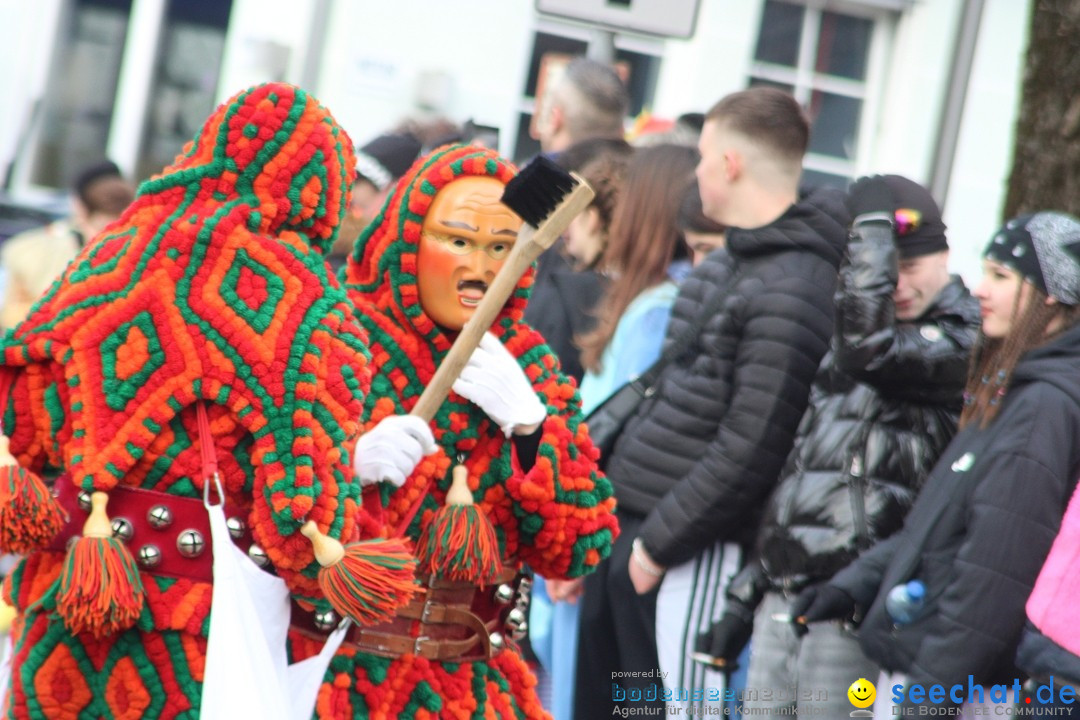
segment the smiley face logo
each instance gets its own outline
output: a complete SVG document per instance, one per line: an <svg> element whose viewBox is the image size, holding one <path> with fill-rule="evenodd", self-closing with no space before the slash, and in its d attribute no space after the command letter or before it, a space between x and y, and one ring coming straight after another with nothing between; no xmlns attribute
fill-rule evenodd
<svg viewBox="0 0 1080 720"><path fill-rule="evenodd" d="M876 695L876 688L871 682L864 678L860 678L849 687L848 694L849 701L857 708L866 708L873 705Z"/></svg>

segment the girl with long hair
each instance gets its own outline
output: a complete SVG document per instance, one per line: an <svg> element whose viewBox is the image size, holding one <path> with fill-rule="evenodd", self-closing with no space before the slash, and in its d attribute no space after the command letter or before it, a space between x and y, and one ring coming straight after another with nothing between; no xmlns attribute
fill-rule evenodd
<svg viewBox="0 0 1080 720"><path fill-rule="evenodd" d="M549 329L556 323L570 330L580 330L582 334L595 326L594 307L603 295L607 277L599 271L609 240L611 223L623 191L632 150L601 139L584 141L572 147L573 152L589 152L593 155L576 171L594 191L595 197L588 207L571 222L565 234L563 249L574 270L555 273L548 279L557 293L549 294L534 324ZM555 720L571 720L574 684L578 614L576 590L582 585L575 581L548 580L538 575L534 582L528 624L530 645L550 681L540 685L551 689L546 703ZM560 363L565 367L572 362L580 372L579 348L572 347L573 357L560 353ZM535 294L528 305L533 309Z"/></svg>
<svg viewBox="0 0 1080 720"><path fill-rule="evenodd" d="M676 220L683 194L692 181L698 152L686 146L661 145L636 151L628 166L621 193L614 199L608 191L609 181L595 182L612 176L610 160L601 160L583 168L583 175L598 188L602 202L570 228L567 249L582 267L591 268L609 277L609 284L598 308L596 329L580 338L581 357L586 373L580 389L585 414L635 374L646 368L658 357L672 303L677 292L671 273L672 265L686 256L685 242ZM569 720L572 712L579 617L577 602L583 588L579 580L559 581L546 580L542 588L551 601L550 638L544 638L551 653L536 648L552 679L551 709L555 720Z"/></svg>
<svg viewBox="0 0 1080 720"><path fill-rule="evenodd" d="M676 221L684 195L691 186L698 157L696 150L685 146L664 144L638 150L629 165L626 187L612 221L607 248L601 259L602 269L612 279L598 309L596 329L580 339L582 363L587 372L581 384L583 411L586 415L619 387L653 363L658 357L677 287L673 272L677 277L687 264L675 262L687 256L685 238Z"/></svg>
<svg viewBox="0 0 1080 720"><path fill-rule="evenodd" d="M972 360L959 432L941 455L899 532L876 545L826 583L808 587L795 600L791 613L796 622L860 617L859 642L866 655L903 679L877 693L882 697L901 697L905 706L921 703L913 686L943 686L945 706L991 701L991 688L972 693L973 686L1016 685L1021 677L1013 662L1025 620L1024 606L1059 526L1065 505L1080 470L1080 220L1057 212L1041 212L1009 220L994 236L984 254L984 278L974 293L981 306L982 326ZM906 616L889 597L894 588L912 589L911 581L922 583L922 607ZM1019 702L1010 689L1007 702Z"/></svg>

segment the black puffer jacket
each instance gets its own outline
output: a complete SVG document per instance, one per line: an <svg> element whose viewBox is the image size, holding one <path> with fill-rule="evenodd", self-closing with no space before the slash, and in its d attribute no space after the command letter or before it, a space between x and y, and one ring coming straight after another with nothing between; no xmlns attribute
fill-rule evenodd
<svg viewBox="0 0 1080 720"><path fill-rule="evenodd" d="M896 322L893 294L897 283L897 255L890 226L880 222L859 222L853 226L837 295L837 327L831 349L822 362L782 480L768 503L758 536L756 561L749 564L730 586L728 592L752 608L765 588L795 590L810 582L828 579L873 543L897 531L933 464L955 434L970 353L980 322L978 303L955 276L916 322Z"/></svg>
<svg viewBox="0 0 1080 720"><path fill-rule="evenodd" d="M749 541L756 526L757 511L774 486L807 403L812 380L833 330L833 299L848 219L840 191L822 190L792 206L776 221L759 229L730 229L726 253L712 253L684 282L674 306L666 337L675 338L720 291L728 293L721 309L704 326L692 350L665 369L655 394L643 403L616 444L607 467L622 511L646 517L640 535L645 548L657 562L668 567L689 560L717 540Z"/></svg>
<svg viewBox="0 0 1080 720"><path fill-rule="evenodd" d="M1025 621L1025 604L1053 540L1080 467L1080 328L1075 326L1048 343L1025 354L1017 365L998 416L984 429L974 422L960 431L938 461L905 520L903 529L874 547L828 581L868 608L859 630L860 645L868 657L886 669L907 673L907 684L967 685L969 673L977 686L1009 682L1018 675L1013 660ZM883 606L889 589L914 577L926 583L927 606L921 617L896 629Z"/></svg>

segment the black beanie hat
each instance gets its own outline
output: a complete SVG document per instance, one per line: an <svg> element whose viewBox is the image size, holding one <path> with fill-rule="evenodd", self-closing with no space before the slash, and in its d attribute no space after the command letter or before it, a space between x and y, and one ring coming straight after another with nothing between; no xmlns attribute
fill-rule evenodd
<svg viewBox="0 0 1080 720"><path fill-rule="evenodd" d="M942 219L940 210L936 202L927 190L917 183L898 175L883 175L883 179L891 192L895 201L894 218L894 228L895 242L900 257L906 259L943 251L949 249L945 233L946 227Z"/></svg>
<svg viewBox="0 0 1080 720"><path fill-rule="evenodd" d="M380 135L356 151L356 167L358 179L365 179L381 191L400 178L411 166L420 154L422 144L413 135L406 133Z"/></svg>
<svg viewBox="0 0 1080 720"><path fill-rule="evenodd" d="M1011 219L995 234L984 253L984 257L1011 268L1048 296L1065 305L1080 304L1080 220L1067 214L1056 212L1040 212Z"/></svg>

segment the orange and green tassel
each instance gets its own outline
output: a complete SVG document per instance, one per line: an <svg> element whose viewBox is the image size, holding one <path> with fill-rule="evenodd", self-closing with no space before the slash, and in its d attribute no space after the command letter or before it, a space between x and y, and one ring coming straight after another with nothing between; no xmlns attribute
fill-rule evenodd
<svg viewBox="0 0 1080 720"><path fill-rule="evenodd" d="M319 586L335 611L363 625L371 625L385 622L393 618L398 608L407 605L419 588L415 581L416 561L404 540L397 538L366 540L345 545L321 532L314 521L308 521L300 530L312 542L316 558L321 566L318 575Z"/></svg>
<svg viewBox="0 0 1080 720"><path fill-rule="evenodd" d="M66 514L39 476L22 467L10 453L8 437L0 433L0 551L7 553L27 554L48 544L62 528L66 520Z"/></svg>
<svg viewBox="0 0 1080 720"><path fill-rule="evenodd" d="M419 538L417 549L421 570L447 579L471 582L482 586L492 581L500 573L501 565L498 541L493 526L481 508L474 503L467 481L468 474L465 465L456 465L453 470L453 479L443 507L436 511L425 532Z"/></svg>
<svg viewBox="0 0 1080 720"><path fill-rule="evenodd" d="M144 604L144 589L136 562L124 544L112 535L111 523L106 513L107 495L99 491L91 495L92 510L84 525L82 537L78 538L67 554L60 580L60 590L57 600L57 609L66 627L73 633L89 633L99 639L130 628L136 623Z"/></svg>

